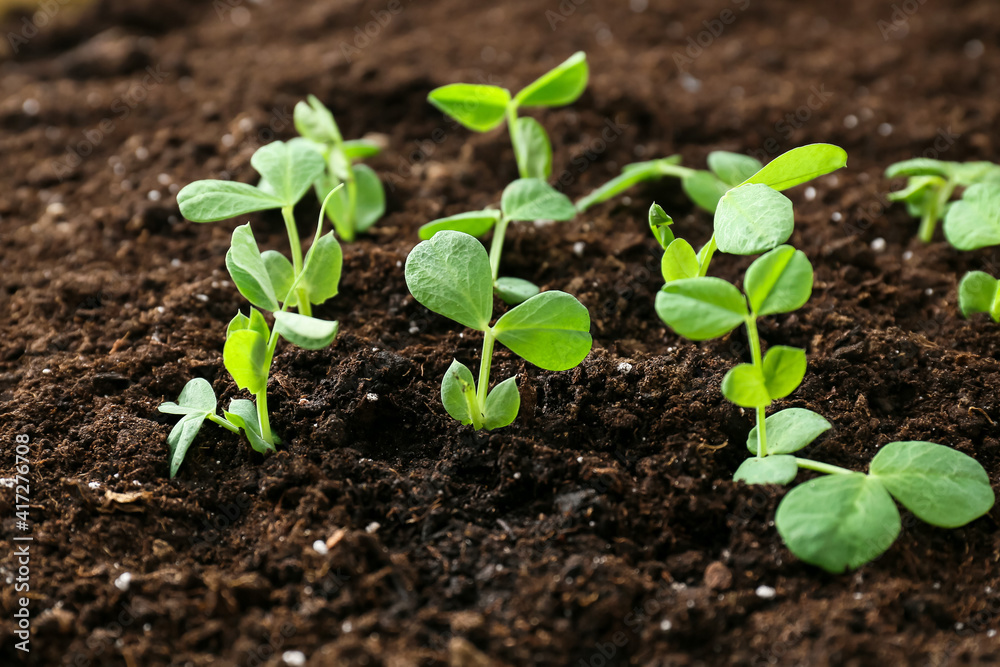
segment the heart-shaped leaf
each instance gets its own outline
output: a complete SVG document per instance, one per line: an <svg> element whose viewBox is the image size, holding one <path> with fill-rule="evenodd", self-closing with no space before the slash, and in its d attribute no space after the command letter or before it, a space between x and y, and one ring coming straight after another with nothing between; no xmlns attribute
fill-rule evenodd
<svg viewBox="0 0 1000 667"><path fill-rule="evenodd" d="M504 314L493 328L498 341L529 362L546 370L559 371L571 369L581 363L590 351L592 343L589 312L579 301L570 295L560 291L548 291L533 297Z"/></svg>
<svg viewBox="0 0 1000 667"><path fill-rule="evenodd" d="M557 221L570 220L576 215L576 210L569 198L540 179L534 178L523 178L514 181L506 187L502 195L501 208L505 216L512 221L557 220Z"/></svg>
<svg viewBox="0 0 1000 667"><path fill-rule="evenodd" d="M280 311L275 313L275 331L290 342L305 349L315 350L324 348L332 343L339 329L339 323L335 321L327 321L295 313Z"/></svg>
<svg viewBox="0 0 1000 667"><path fill-rule="evenodd" d="M678 334L692 340L705 340L721 337L746 321L748 314L745 298L736 287L721 279L713 277L701 277L677 280L664 286L656 298L655 309L660 318Z"/></svg>
<svg viewBox="0 0 1000 667"><path fill-rule="evenodd" d="M792 203L788 198L768 186L760 184L750 184L729 190L721 199L715 214L715 237L719 250L730 254L745 255L759 254L772 249L788 240L794 228L794 217Z"/></svg>
<svg viewBox="0 0 1000 667"><path fill-rule="evenodd" d="M896 499L923 521L944 528L954 528L964 525L985 514L993 506L995 499L988 475L980 464L967 455L951 448L930 442L911 441L889 443L878 452L870 464L870 475L879 480Z"/></svg>
<svg viewBox="0 0 1000 667"><path fill-rule="evenodd" d="M231 245L226 257L226 264L234 283L242 295L256 307L272 312L279 309L276 293L249 224L238 226L232 234Z"/></svg>
<svg viewBox="0 0 1000 667"><path fill-rule="evenodd" d="M791 312L803 306L811 295L813 283L813 269L805 254L791 246L785 245L771 250L754 261L745 273L744 290L748 298L752 311L758 315L764 315Z"/></svg>
<svg viewBox="0 0 1000 667"><path fill-rule="evenodd" d="M508 90L494 86L457 83L437 88L429 93L428 100L431 104L469 129L479 132L486 132L498 126L503 122L511 97Z"/></svg>
<svg viewBox="0 0 1000 667"><path fill-rule="evenodd" d="M484 247L474 237L455 231L443 231L434 235L432 239L419 243L407 257L404 272L406 283L411 293L417 301L429 309L475 330L484 331L488 328L492 313L493 280L488 256Z"/></svg>
<svg viewBox="0 0 1000 667"><path fill-rule="evenodd" d="M810 444L820 435L833 427L830 423L817 413L801 408L789 408L768 416L765 420L768 459L773 454L792 454ZM748 448L755 456L758 452L758 428L756 425L748 436L747 443Z"/></svg>
<svg viewBox="0 0 1000 667"><path fill-rule="evenodd" d="M212 222L244 215L253 212L279 208L283 205L282 200L251 185L232 181L212 180L200 180L187 185L178 192L177 199L181 214L187 219L196 222Z"/></svg>
<svg viewBox="0 0 1000 667"><path fill-rule="evenodd" d="M567 105L577 100L587 86L589 71L585 53L581 51L574 54L568 59L521 90L514 99L518 105L526 107L553 107Z"/></svg>

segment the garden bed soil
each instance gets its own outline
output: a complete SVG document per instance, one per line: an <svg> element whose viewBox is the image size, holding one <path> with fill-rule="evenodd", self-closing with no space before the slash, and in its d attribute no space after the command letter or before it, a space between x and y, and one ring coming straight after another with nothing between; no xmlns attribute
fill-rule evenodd
<svg viewBox="0 0 1000 667"><path fill-rule="evenodd" d="M146 0L65 9L0 62L0 305L0 474L13 476L15 435L30 437L32 653L14 651L14 556L4 555L0 663L39 665L281 665L285 651L302 651L310 666L743 665L984 664L1000 660L1000 509L954 532L932 528L905 514L903 534L884 556L854 573L832 576L791 557L772 525L782 490L732 484L752 420L720 395L721 376L745 356L742 334L698 345L668 332L653 312L660 253L644 218L653 199L675 216L677 233L702 243L710 236L711 217L692 208L673 180L650 184L565 224L514 226L508 235L504 272L577 295L593 314L594 351L579 368L563 373L542 372L500 349L493 377L519 376L523 409L513 426L489 434L456 425L440 406L438 382L453 358L477 364L479 338L415 304L404 285L402 263L429 219L494 203L516 171L506 134L475 135L451 124L424 101L429 89L453 81L488 81L516 89L576 50L587 50L593 72L587 93L572 107L539 114L554 139L556 174L566 171L564 191L578 198L636 159L679 153L694 167L716 148L769 156L813 140L842 144L851 155L848 168L791 193L798 218L793 241L816 265L815 293L804 309L762 323L765 343L804 346L810 355L806 382L780 405L809 407L836 425L814 448L815 458L861 470L880 446L894 440L931 440L973 455L1000 482L1000 329L987 319L961 320L955 305L956 280L969 269L997 270L991 252L958 253L941 241L922 246L903 207L887 207L882 169L892 161L932 153L949 160L998 159L1000 9L993 3L741 3L619 2L365 2L159 3ZM224 326L244 301L228 281L223 260L233 224L193 225L178 218L175 187L203 177L254 179L248 158L262 141L293 136L290 109L309 92L330 105L347 136L380 131L389 148L372 163L388 187L388 214L369 236L346 248L343 292L317 314L340 320L342 335L325 351L280 348L269 388L274 427L288 445L264 460L233 434L206 425L175 480L169 480L165 438L174 419L155 410L194 377L208 378L224 403L239 395L221 363ZM288 250L278 214L250 216L263 247ZM747 259L720 256L712 269L727 280L739 280ZM5 535L17 535L11 492L0 499ZM318 206L308 201L297 210L302 233L310 236ZM4 35L27 25L16 13L5 21Z"/></svg>

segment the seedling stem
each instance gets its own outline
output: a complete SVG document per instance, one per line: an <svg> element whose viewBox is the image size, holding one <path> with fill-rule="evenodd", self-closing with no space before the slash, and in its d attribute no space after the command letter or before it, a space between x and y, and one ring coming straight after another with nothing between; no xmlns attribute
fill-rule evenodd
<svg viewBox="0 0 1000 667"><path fill-rule="evenodd" d="M747 318L746 323L748 338L750 342L751 350L752 362L754 366L763 371L763 365L761 347L755 314L751 313ZM767 457L766 430L765 420L766 416L766 411L765 407L757 407L756 412L759 438L758 445L758 458Z"/></svg>

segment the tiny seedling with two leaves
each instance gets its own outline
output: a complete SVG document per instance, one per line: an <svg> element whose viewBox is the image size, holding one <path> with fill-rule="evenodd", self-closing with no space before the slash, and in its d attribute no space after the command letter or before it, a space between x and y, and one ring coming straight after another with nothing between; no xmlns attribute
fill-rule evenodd
<svg viewBox="0 0 1000 667"><path fill-rule="evenodd" d="M431 91L427 100L440 110L467 128L477 132L486 132L498 127L506 120L520 176L526 178L548 179L552 172L552 149L549 137L542 125L532 117L518 117L518 110L525 108L558 107L570 104L577 100L586 88L589 72L586 56L583 52L577 52L568 59L533 82L513 96L509 90L498 86L460 83L447 85Z"/></svg>
<svg viewBox="0 0 1000 667"><path fill-rule="evenodd" d="M185 386L177 403L169 402L159 407L162 412L184 415L168 436L171 477L175 476L193 440L206 418L236 433L242 428L253 449L261 453L273 452L280 440L271 429L267 403L267 382L279 338L306 349L322 349L332 342L338 331L339 323L311 317L311 305L321 305L338 294L343 261L342 249L333 232L322 234L326 204L344 185L340 185L324 200L312 245L302 262L293 217L288 228L294 257L300 258L293 263L276 251L260 252L249 223L235 228L226 257L226 266L237 289L251 304L248 316L240 312L228 324L223 355L224 364L239 388L248 390L257 400L234 399L222 418L215 414L216 398L211 386L204 379L193 379ZM223 181L198 181L177 193L185 217L198 222L224 219L255 210L273 208L269 203L280 202L283 211L289 211L314 182L323 161L316 168L317 153L310 148L295 149L295 142L276 142L257 151L251 160L268 186L263 188ZM273 328L269 326L263 312L273 314ZM299 158L306 160L306 167L295 163Z"/></svg>
<svg viewBox="0 0 1000 667"><path fill-rule="evenodd" d="M587 309L574 297L561 291L547 291L531 297L505 313L493 325L493 275L485 248L472 235L446 229L417 245L408 257L405 266L405 280L412 295L423 306L460 324L484 334L477 385L471 370L457 360L453 361L442 380L441 393L442 402L449 415L463 424L471 424L477 429L496 429L509 425L516 417L520 407L520 397L515 375L489 389L490 373L495 343L499 342L526 361L546 370L559 371L571 369L581 363L591 349L590 320Z"/></svg>
<svg viewBox="0 0 1000 667"><path fill-rule="evenodd" d="M888 178L903 176L908 178L906 187L889 195L889 200L905 202L910 215L920 218L919 238L926 243L932 240L937 223L943 218L944 235L952 246L960 250L971 250L1000 245L1000 165L982 161L962 163L941 161L927 158L916 158L891 165L886 172ZM967 317L975 313L987 313L996 322L1000 322L1000 282L983 271L973 271L966 274L960 282L958 292L959 307L963 315ZM952 196L958 188L965 188L960 198L952 202Z"/></svg>
<svg viewBox="0 0 1000 667"><path fill-rule="evenodd" d="M294 110L294 123L299 134L315 148L324 159L327 169L315 180L314 187L319 201L325 201L328 195L340 184L345 185L327 203L327 213L336 231L345 242L353 242L358 234L368 231L385 213L386 198L382 184L374 170L358 161L377 155L381 151L378 145L365 139L344 140L332 113L318 98L310 94L306 101L299 101Z"/></svg>
<svg viewBox="0 0 1000 667"><path fill-rule="evenodd" d="M440 232L448 230L462 232L479 238L493 229L489 258L494 292L507 304L516 305L539 293L539 288L529 281L518 278L499 276L499 269L506 232L510 222L545 220L563 221L572 219L576 213L572 201L539 178L524 178L516 180L506 187L501 198L500 210L489 209L462 213L433 221L422 226L419 231L420 238L427 241Z"/></svg>
<svg viewBox="0 0 1000 667"><path fill-rule="evenodd" d="M805 254L786 244L768 249L763 241L752 246L763 254L748 267L741 290L723 279L704 276L676 277L671 265L664 264L664 286L656 298L656 311L663 321L681 336L698 341L723 337L742 325L746 330L752 361L732 368L722 380L722 393L731 402L756 413L756 425L748 436L747 446L752 456L739 467L733 479L751 484L791 484L801 468L825 475L800 484L785 496L777 511L774 524L788 547L797 557L835 573L861 566L887 551L900 532L901 519L893 498L924 521L937 526L951 528L963 525L986 513L995 501L986 471L970 457L948 447L928 442L896 442L883 446L870 463L867 474L794 455L832 427L821 415L803 408L789 408L767 416L767 407L793 393L804 379L807 364L805 350L777 344L764 353L758 330L758 318L792 312L802 307L812 294L813 269ZM779 209L768 209L764 190L749 190L760 193L761 200L743 199L745 210L760 210L753 235L757 239L781 237L786 226ZM721 246L730 247L726 232L715 229ZM795 170L773 172L776 184Z"/></svg>

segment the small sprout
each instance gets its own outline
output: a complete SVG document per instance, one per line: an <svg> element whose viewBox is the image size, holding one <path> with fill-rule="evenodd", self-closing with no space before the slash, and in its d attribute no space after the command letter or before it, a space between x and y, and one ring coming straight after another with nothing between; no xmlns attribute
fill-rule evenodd
<svg viewBox="0 0 1000 667"><path fill-rule="evenodd" d="M925 158L915 158L890 165L886 171L886 178L908 177L906 188L889 194L889 200L905 202L910 216L921 218L918 236L925 244L931 242L938 222L944 217L945 235L951 244L962 251L1000 244L1000 220L997 213L997 202L1000 197L1000 165L984 161L961 163ZM959 201L948 205L955 191L959 187L967 188Z"/></svg>
<svg viewBox="0 0 1000 667"><path fill-rule="evenodd" d="M552 220L563 221L572 219L575 215L575 210L570 200L542 180L535 178L517 179L506 187L502 195L500 211L486 210L463 213L432 221L422 226L419 231L420 239L429 240L441 231L455 231L478 237L493 229L489 260L495 294L508 304L516 305L539 293L539 288L528 280L498 276L506 230L510 222L519 221Z"/></svg>
<svg viewBox="0 0 1000 667"><path fill-rule="evenodd" d="M816 412L791 407L766 416L769 406L793 393L804 379L807 364L805 350L782 345L771 346L763 355L757 322L761 316L794 312L807 302L813 286L813 268L803 252L782 244L757 258L746 271L742 290L719 278L693 275L698 260L683 240L675 239L667 245L663 267L666 283L657 295L655 307L660 318L678 334L696 341L722 337L741 325L746 328L752 362L737 365L724 376L721 390L733 404L756 411L756 426L748 435L747 446L753 456L738 467L733 479L750 484L791 484L801 468L826 475L800 485L784 496L774 522L787 547L800 559L836 573L863 565L885 552L899 535L901 520L894 499L927 523L946 528L960 527L986 513L995 501L986 471L969 456L944 446L925 442L897 442L884 446L871 462L868 475L794 455L832 427L830 423ZM791 229L785 205L771 205L773 188L799 184L810 169L803 162L792 167L760 172L724 196L715 219L720 248L737 238L740 251L764 248ZM966 279L970 310L993 312L998 282L984 274ZM720 234L720 216L728 198L741 191L749 194L737 207L744 226L734 225Z"/></svg>
<svg viewBox="0 0 1000 667"><path fill-rule="evenodd" d="M493 430L510 424L519 412L520 400L515 377L508 378L489 391L489 381L494 345L498 341L525 360L543 369L557 371L567 370L580 364L590 351L592 344L589 315L585 307L571 295L558 291L549 291L532 296L500 317L492 326L494 281L491 272L490 259L482 245L471 236L454 230L444 230L417 245L407 258L405 272L406 285L416 300L429 309L467 327L484 333L478 384L469 368L455 360L443 377L441 389L442 402L449 415L463 424L471 424L477 429Z"/></svg>
<svg viewBox="0 0 1000 667"><path fill-rule="evenodd" d="M976 313L987 313L996 322L1000 322L1000 282L983 271L973 271L966 274L960 282L958 291L959 297L959 306L963 316L967 317Z"/></svg>
<svg viewBox="0 0 1000 667"><path fill-rule="evenodd" d="M428 97L430 103L465 127L477 132L487 132L499 126L506 120L521 178L547 179L552 174L552 151L550 139L541 124L531 117L518 117L517 113L520 108L555 107L564 106L575 102L586 88L589 72L585 53L577 52L568 59L530 84L512 97L508 90L496 86L459 83L447 85L431 91Z"/></svg>
<svg viewBox="0 0 1000 667"><path fill-rule="evenodd" d="M373 169L357 161L379 154L380 149L377 144L364 140L344 140L331 112L318 98L310 94L306 101L299 101L294 110L294 121L297 131L322 157L326 165L325 170L313 183L318 200L322 202L340 183L345 185L327 204L327 213L338 234L347 242L353 242L358 234L367 231L384 215L386 202L385 193L380 180Z"/></svg>
<svg viewBox="0 0 1000 667"><path fill-rule="evenodd" d="M159 406L158 411L169 414L183 415L181 419L170 432L167 440L170 457L170 479L175 477L189 448L205 420L208 419L229 430L238 433L238 426L217 415L217 401L214 391L208 381L201 378L196 378L189 381L182 390L177 402L165 402Z"/></svg>

